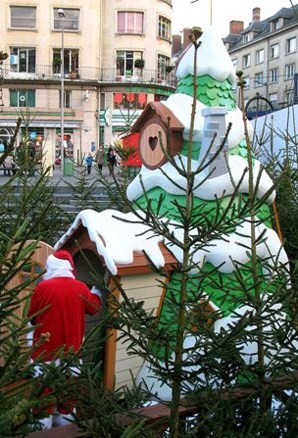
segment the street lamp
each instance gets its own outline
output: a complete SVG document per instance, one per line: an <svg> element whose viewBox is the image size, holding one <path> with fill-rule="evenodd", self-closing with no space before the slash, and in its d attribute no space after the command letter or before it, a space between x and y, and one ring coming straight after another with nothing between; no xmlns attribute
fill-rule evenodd
<svg viewBox="0 0 298 438"><path fill-rule="evenodd" d="M61 104L61 168L63 176L64 176L64 27L65 13L63 9L58 9L58 15L61 19L62 24L61 41L61 100L60 98Z"/></svg>

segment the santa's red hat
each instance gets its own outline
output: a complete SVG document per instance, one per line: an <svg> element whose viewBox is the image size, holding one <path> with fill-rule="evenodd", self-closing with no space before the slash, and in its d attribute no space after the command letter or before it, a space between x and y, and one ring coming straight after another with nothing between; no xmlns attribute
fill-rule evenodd
<svg viewBox="0 0 298 438"><path fill-rule="evenodd" d="M72 271L73 274L75 274L75 267L73 259L71 255L68 251L64 250L57 250L52 254L48 257L47 261L46 266L47 271L57 271L59 270L62 274L64 270L67 271Z"/></svg>
<svg viewBox="0 0 298 438"><path fill-rule="evenodd" d="M73 259L70 253L66 250L58 250L53 253L53 255L54 257L59 259L62 260L66 260L70 263L73 270L75 270L75 267Z"/></svg>

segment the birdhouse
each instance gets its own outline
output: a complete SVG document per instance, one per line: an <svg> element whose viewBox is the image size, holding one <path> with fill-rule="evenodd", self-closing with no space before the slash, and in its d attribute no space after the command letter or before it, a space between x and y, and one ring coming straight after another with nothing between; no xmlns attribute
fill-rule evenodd
<svg viewBox="0 0 298 438"><path fill-rule="evenodd" d="M167 161L169 156L173 157L181 151L183 142L183 132L184 126L170 110L161 102L150 102L146 107L141 115L132 127L131 132L140 132L139 147L139 151L142 162L146 167L153 170L161 166Z"/></svg>

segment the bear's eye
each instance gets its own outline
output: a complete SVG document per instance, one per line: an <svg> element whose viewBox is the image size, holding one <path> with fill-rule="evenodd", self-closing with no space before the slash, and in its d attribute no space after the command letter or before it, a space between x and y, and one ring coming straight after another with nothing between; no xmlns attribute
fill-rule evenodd
<svg viewBox="0 0 298 438"><path fill-rule="evenodd" d="M167 147L167 138L165 130L159 123L152 122L145 126L144 127L140 136L139 145L139 149L141 158L144 165L150 169L155 169L161 166L166 161L166 157L163 151L162 146L166 151Z"/></svg>

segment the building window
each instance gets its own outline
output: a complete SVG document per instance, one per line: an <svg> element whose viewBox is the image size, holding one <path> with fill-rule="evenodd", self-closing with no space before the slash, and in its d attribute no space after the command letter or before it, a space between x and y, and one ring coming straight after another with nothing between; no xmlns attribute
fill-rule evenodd
<svg viewBox="0 0 298 438"><path fill-rule="evenodd" d="M243 68L247 68L251 66L250 65L251 59L250 54L245 55L243 56L242 65L243 63Z"/></svg>
<svg viewBox="0 0 298 438"><path fill-rule="evenodd" d="M158 63L157 67L158 71L158 79L165 80L166 78L167 73L166 71L166 67L170 65L170 58L166 56L162 55L158 55Z"/></svg>
<svg viewBox="0 0 298 438"><path fill-rule="evenodd" d="M250 79L249 77L245 77L243 78L244 82L244 89L246 89L246 90L250 88Z"/></svg>
<svg viewBox="0 0 298 438"><path fill-rule="evenodd" d="M285 66L285 78L286 80L291 79L293 79L295 72L295 64L293 63L294 64L289 64Z"/></svg>
<svg viewBox="0 0 298 438"><path fill-rule="evenodd" d="M75 9L63 8L63 9L65 13L65 18L60 18L58 12L59 8L54 8L54 29L57 30L61 30L63 25L61 21L64 21L64 29L70 31L78 31L79 29L80 10L79 9Z"/></svg>
<svg viewBox="0 0 298 438"><path fill-rule="evenodd" d="M72 72L78 72L79 64L79 53L78 49L71 49L65 48L64 51L64 74L69 74ZM53 52L53 60L52 64L53 68L53 73L56 74L60 74L61 72L61 49L54 49Z"/></svg>
<svg viewBox="0 0 298 438"><path fill-rule="evenodd" d="M35 73L36 59L36 52L35 48L24 48L12 47L10 50L10 59L11 71L17 72L30 73Z"/></svg>
<svg viewBox="0 0 298 438"><path fill-rule="evenodd" d="M294 89L290 89L285 91L286 96L286 100L288 104L293 104L295 100L295 94Z"/></svg>
<svg viewBox="0 0 298 438"><path fill-rule="evenodd" d="M273 59L278 57L279 55L279 44L277 43L278 44L274 44L270 46L270 59Z"/></svg>
<svg viewBox="0 0 298 438"><path fill-rule="evenodd" d="M131 51L117 51L117 57L116 61L117 65L117 74L123 76L130 77L133 75L134 65L135 60L138 59L142 58L142 52L136 51L135 52Z"/></svg>
<svg viewBox="0 0 298 438"><path fill-rule="evenodd" d="M234 59L232 59L232 63L235 70L236 72L238 68L238 59L236 58Z"/></svg>
<svg viewBox="0 0 298 438"><path fill-rule="evenodd" d="M277 82L278 80L278 68L272 68L274 69L270 70L269 75L270 73L270 82Z"/></svg>
<svg viewBox="0 0 298 438"><path fill-rule="evenodd" d="M257 64L263 63L264 61L264 49L259 49L261 50L256 51L256 55L255 62Z"/></svg>
<svg viewBox="0 0 298 438"><path fill-rule="evenodd" d="M269 99L271 103L275 106L276 106L278 100L278 96L277 93L272 93L270 94L269 95Z"/></svg>
<svg viewBox="0 0 298 438"><path fill-rule="evenodd" d="M64 108L71 108L71 90L64 90ZM59 106L61 109L61 90L59 90Z"/></svg>
<svg viewBox="0 0 298 438"><path fill-rule="evenodd" d="M144 32L144 14L141 12L131 12L121 11L123 12L118 12L117 17L117 33L138 34L143 34Z"/></svg>
<svg viewBox="0 0 298 438"><path fill-rule="evenodd" d="M271 21L271 31L274 31L280 29L282 26L282 19L280 18L276 19Z"/></svg>
<svg viewBox="0 0 298 438"><path fill-rule="evenodd" d="M249 34L244 34L243 37L243 43L248 43L250 41Z"/></svg>
<svg viewBox="0 0 298 438"><path fill-rule="evenodd" d="M114 109L126 110L130 109L139 110L143 110L145 107L147 103L147 97L146 93L141 93L123 92L125 93L120 92L118 93L114 93L113 97Z"/></svg>
<svg viewBox="0 0 298 438"><path fill-rule="evenodd" d="M10 24L11 28L30 29L36 29L36 7L18 6L10 6Z"/></svg>
<svg viewBox="0 0 298 438"><path fill-rule="evenodd" d="M296 52L297 45L296 38L297 37L293 37L286 40L286 53L288 54Z"/></svg>
<svg viewBox="0 0 298 438"><path fill-rule="evenodd" d="M10 89L10 106L13 107L35 107L35 90L28 90L14 89Z"/></svg>
<svg viewBox="0 0 298 438"><path fill-rule="evenodd" d="M158 29L158 35L159 37L164 39L169 40L171 39L171 21L166 18L162 16L159 16Z"/></svg>
<svg viewBox="0 0 298 438"><path fill-rule="evenodd" d="M260 72L255 75L255 81L254 79L255 87L256 87L264 85L264 77L263 72Z"/></svg>

